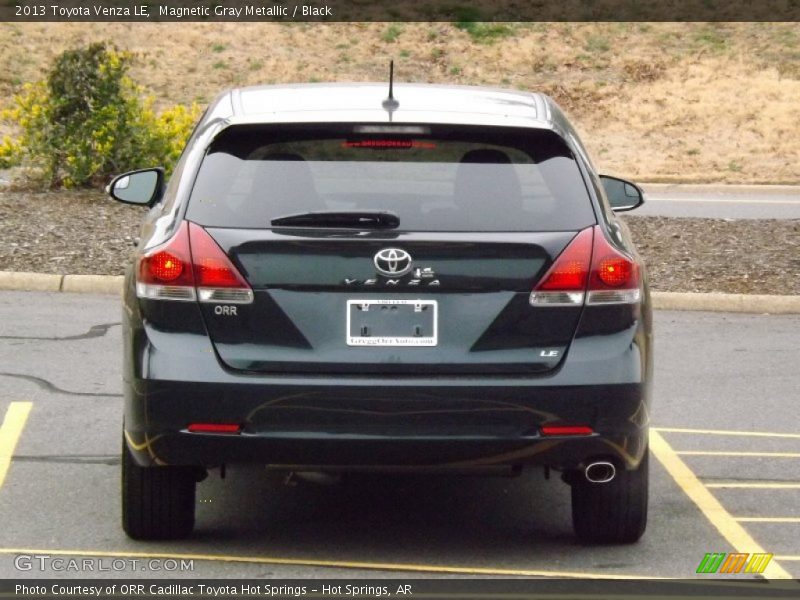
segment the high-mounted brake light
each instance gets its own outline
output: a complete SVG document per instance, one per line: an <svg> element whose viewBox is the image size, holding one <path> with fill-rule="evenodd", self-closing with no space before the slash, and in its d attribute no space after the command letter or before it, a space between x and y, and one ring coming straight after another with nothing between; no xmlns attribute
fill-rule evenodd
<svg viewBox="0 0 800 600"><path fill-rule="evenodd" d="M633 259L611 245L605 237L599 226L594 226L583 230L577 234L557 258L531 293L529 302L535 306L575 306L582 305L585 299L587 304L625 304L638 302L640 298L640 276L638 264Z"/></svg>
<svg viewBox="0 0 800 600"><path fill-rule="evenodd" d="M195 224L184 221L171 239L142 256L138 262L136 285L137 297L154 299L224 303L252 303L253 291L224 252L203 228Z"/></svg>
<svg viewBox="0 0 800 600"><path fill-rule="evenodd" d="M365 140L348 140L342 143L342 147L347 148L378 149L409 149L413 148L430 149L436 149L436 144L432 142L410 139L367 139Z"/></svg>

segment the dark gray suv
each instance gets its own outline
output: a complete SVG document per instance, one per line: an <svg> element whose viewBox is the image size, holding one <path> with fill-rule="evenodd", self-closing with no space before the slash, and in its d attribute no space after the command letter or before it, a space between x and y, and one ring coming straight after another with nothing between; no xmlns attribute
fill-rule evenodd
<svg viewBox="0 0 800 600"><path fill-rule="evenodd" d="M598 176L574 130L555 103L545 95L470 87L398 85L389 101L383 84L273 86L230 90L219 96L204 113L165 189L161 169L148 169L116 177L108 189L116 200L151 206L125 284L124 339L125 404L122 483L124 530L137 540L188 536L194 525L195 485L210 469L250 462L285 471L336 471L404 469L518 473L535 466L559 470L572 489L574 528L581 541L633 543L644 533L647 514L648 465L647 434L652 365L650 304L644 267L615 211L636 208L644 198L631 182Z"/></svg>

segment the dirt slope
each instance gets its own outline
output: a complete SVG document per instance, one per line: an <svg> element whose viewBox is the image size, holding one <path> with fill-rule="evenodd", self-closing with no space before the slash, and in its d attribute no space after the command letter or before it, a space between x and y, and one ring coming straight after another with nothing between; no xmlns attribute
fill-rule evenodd
<svg viewBox="0 0 800 600"><path fill-rule="evenodd" d="M0 108L24 82L39 78L61 50L97 40L108 40L141 56L133 74L163 105L209 100L222 88L246 84L321 81L385 80L389 57L396 60L398 80L487 85L545 91L555 96L575 119L602 170L642 181L800 183L800 23L681 24L677 23L500 24L473 27L471 33L448 23L377 23L309 24L213 23L122 24L0 23ZM12 132L8 124L0 124L0 134Z"/></svg>

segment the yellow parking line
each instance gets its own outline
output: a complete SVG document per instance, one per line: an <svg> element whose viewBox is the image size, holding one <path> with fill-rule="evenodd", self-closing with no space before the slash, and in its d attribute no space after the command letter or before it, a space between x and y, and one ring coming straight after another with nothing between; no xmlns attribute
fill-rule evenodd
<svg viewBox="0 0 800 600"><path fill-rule="evenodd" d="M675 453L679 455L696 456L718 456L741 457L756 457L779 458L800 458L800 453L776 452L762 452L740 451L678 451Z"/></svg>
<svg viewBox="0 0 800 600"><path fill-rule="evenodd" d="M703 484L666 441L658 432L650 430L650 447L653 453L676 482L712 524L733 547L739 553L767 553L730 514ZM776 560L771 560L764 572L765 577L772 579L790 579L791 575L781 567Z"/></svg>
<svg viewBox="0 0 800 600"><path fill-rule="evenodd" d="M752 522L775 523L800 523L800 517L738 517L735 521L744 522Z"/></svg>
<svg viewBox="0 0 800 600"><path fill-rule="evenodd" d="M29 414L32 407L32 402L11 402L6 412L0 431L0 487L2 486L9 468L14 451Z"/></svg>
<svg viewBox="0 0 800 600"><path fill-rule="evenodd" d="M753 483L723 482L721 483L707 483L704 485L708 488L731 488L754 489L800 489L800 483Z"/></svg>
<svg viewBox="0 0 800 600"><path fill-rule="evenodd" d="M427 573L442 573L472 575L489 575L506 576L607 579L668 579L657 577L584 572L514 569L416 564L300 559L269 557L183 553L159 553L111 551L16 548L0 548L0 554L42 554L54 556L82 556L120 558L143 558L209 561L239 563L281 565L400 571Z"/></svg>
<svg viewBox="0 0 800 600"><path fill-rule="evenodd" d="M795 433L761 432L734 430L714 430L704 429L682 428L660 428L654 428L655 431L670 433L685 433L710 435L744 436L800 439L800 434Z"/></svg>

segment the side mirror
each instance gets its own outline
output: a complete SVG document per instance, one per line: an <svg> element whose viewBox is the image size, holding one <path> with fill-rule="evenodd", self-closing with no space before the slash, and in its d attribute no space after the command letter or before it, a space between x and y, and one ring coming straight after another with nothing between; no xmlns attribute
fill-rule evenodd
<svg viewBox="0 0 800 600"><path fill-rule="evenodd" d="M611 176L601 175L600 178L611 207L615 212L628 211L640 207L644 202L644 192L636 185L628 181Z"/></svg>
<svg viewBox="0 0 800 600"><path fill-rule="evenodd" d="M106 192L114 199L124 203L145 206L152 206L159 201L163 193L164 169L159 167L128 172L116 177L106 188Z"/></svg>

